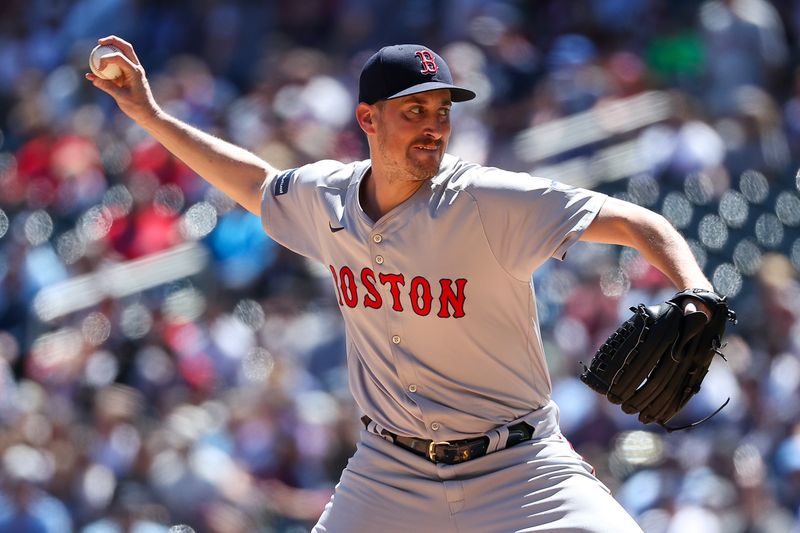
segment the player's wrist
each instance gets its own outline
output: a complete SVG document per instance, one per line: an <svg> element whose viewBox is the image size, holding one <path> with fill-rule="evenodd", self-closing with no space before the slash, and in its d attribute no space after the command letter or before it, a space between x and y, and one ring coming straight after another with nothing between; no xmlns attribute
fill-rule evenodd
<svg viewBox="0 0 800 533"><path fill-rule="evenodd" d="M680 289L679 288L679 292L690 292L694 290L701 290L709 292L715 292L713 285L708 282L703 282L705 283L700 283L687 285Z"/></svg>

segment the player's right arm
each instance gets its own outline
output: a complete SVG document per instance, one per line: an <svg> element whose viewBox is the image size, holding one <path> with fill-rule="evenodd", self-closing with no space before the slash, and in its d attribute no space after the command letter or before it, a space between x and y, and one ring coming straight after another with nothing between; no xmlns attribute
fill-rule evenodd
<svg viewBox="0 0 800 533"><path fill-rule="evenodd" d="M144 71L131 44L116 36L110 36L98 40L99 44L117 46L123 53L104 57L99 64L101 70L111 63L118 65L123 74L114 81L103 80L90 73L85 76L96 87L112 96L122 111L195 172L249 211L261 216L261 188L265 181L273 177L279 171L249 151L222 140L191 126L169 115L160 108L153 97Z"/></svg>

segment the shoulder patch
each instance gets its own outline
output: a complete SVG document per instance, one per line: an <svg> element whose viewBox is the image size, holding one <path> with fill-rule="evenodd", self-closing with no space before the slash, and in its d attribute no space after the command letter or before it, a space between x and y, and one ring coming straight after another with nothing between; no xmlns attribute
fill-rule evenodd
<svg viewBox="0 0 800 533"><path fill-rule="evenodd" d="M275 178L273 190L273 196L276 197L287 193L290 185L291 179L297 168L293 168L285 171Z"/></svg>

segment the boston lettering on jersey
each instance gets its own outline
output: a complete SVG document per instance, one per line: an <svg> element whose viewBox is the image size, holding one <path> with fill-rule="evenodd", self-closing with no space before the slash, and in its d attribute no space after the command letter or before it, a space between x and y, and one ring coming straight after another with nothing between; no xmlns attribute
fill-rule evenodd
<svg viewBox="0 0 800 533"><path fill-rule="evenodd" d="M439 279L437 283L432 283L423 276L415 276L409 280L401 273L375 273L372 269L365 267L358 274L346 265L337 270L333 265L328 265L333 277L340 306L354 308L360 305L368 308L379 309L386 305L390 305L392 310L399 312L410 310L420 316L427 316L433 312L440 318L460 318L465 316L464 306L466 299L465 290L468 279L460 278L455 280L446 278ZM388 288L390 298L385 302L378 285Z"/></svg>

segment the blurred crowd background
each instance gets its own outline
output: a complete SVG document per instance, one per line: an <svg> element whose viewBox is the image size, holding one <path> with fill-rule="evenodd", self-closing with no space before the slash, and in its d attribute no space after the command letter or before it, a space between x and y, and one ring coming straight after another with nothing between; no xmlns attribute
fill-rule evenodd
<svg viewBox="0 0 800 533"><path fill-rule="evenodd" d="M359 414L347 390L342 323L327 271L277 246L262 232L259 221L214 191L116 110L114 102L83 79L89 52L98 37L116 33L134 44L160 104L173 115L262 155L276 166L286 169L323 158L363 159L368 149L353 119L359 68L381 45L421 41L443 54L459 82L475 89L480 98L454 107L451 152L480 163L539 174L605 192L662 212L685 236L717 290L729 296L741 322L728 330L727 363L718 357L702 390L677 422L692 422L731 398L727 409L697 430L668 434L625 415L577 381L578 370L635 303L661 301L675 290L635 254L615 247L577 244L563 264L550 261L535 274L542 329L564 432L648 533L800 533L800 178L796 172L800 141L800 0L579 0L575 1L447 0L4 0L0 5L0 532L157 533L183 522L204 533L304 532L314 524L354 446Z"/></svg>

